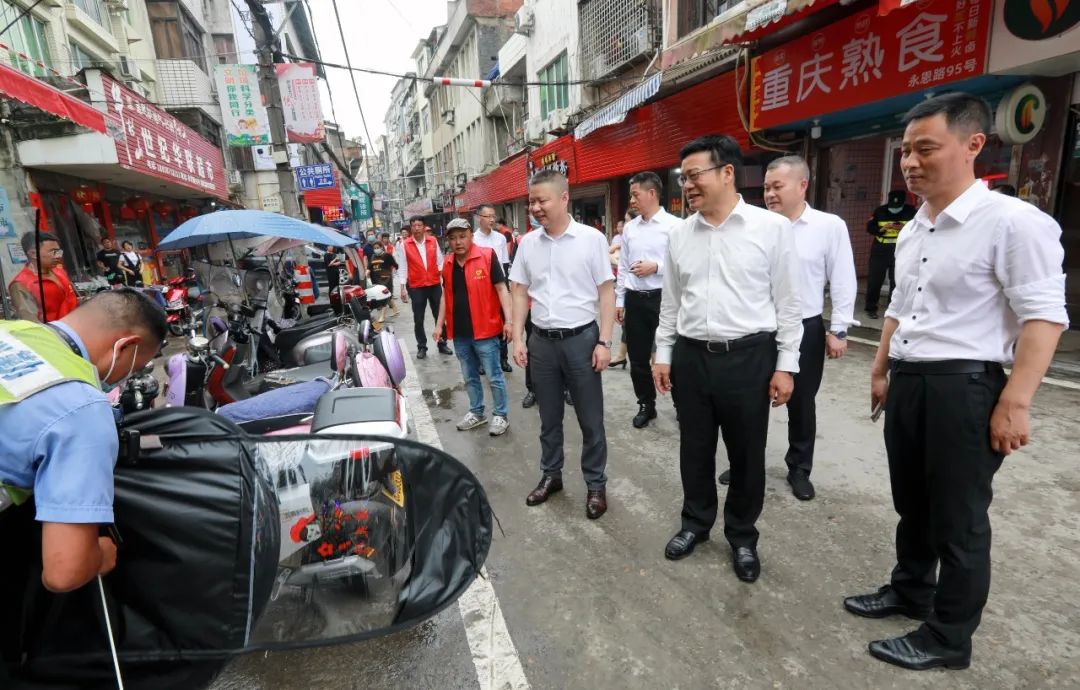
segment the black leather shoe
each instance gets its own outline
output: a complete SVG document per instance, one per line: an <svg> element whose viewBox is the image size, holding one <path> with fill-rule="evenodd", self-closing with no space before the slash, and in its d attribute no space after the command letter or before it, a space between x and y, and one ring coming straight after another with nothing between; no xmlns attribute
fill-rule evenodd
<svg viewBox="0 0 1080 690"><path fill-rule="evenodd" d="M931 612L930 607L919 607L906 602L890 585L886 585L873 593L844 598L844 607L850 612L861 617L872 618L883 618L893 615L903 615L916 620L926 620Z"/></svg>
<svg viewBox="0 0 1080 690"><path fill-rule="evenodd" d="M727 486L730 485L731 479L731 473L730 469L723 471L719 476L718 479L719 484Z"/></svg>
<svg viewBox="0 0 1080 690"><path fill-rule="evenodd" d="M755 549L748 547L738 547L733 549L732 553L733 561L733 568L736 575L741 581L751 583L755 582L758 578L760 574L760 562Z"/></svg>
<svg viewBox="0 0 1080 690"><path fill-rule="evenodd" d="M868 310L867 309L866 314L869 319L873 319L875 320L879 318L879 313L875 310Z"/></svg>
<svg viewBox="0 0 1080 690"><path fill-rule="evenodd" d="M565 403L570 406L574 406L574 402L570 393L567 389L564 394Z"/></svg>
<svg viewBox="0 0 1080 690"><path fill-rule="evenodd" d="M868 646L869 654L878 659L911 670L925 670L940 667L957 670L969 668L971 655L970 650L957 650L940 645L928 632L917 630L901 637L870 642Z"/></svg>
<svg viewBox="0 0 1080 690"><path fill-rule="evenodd" d="M649 422L657 417L655 406L647 404L639 404L639 411L635 416L632 421L634 428L639 429L646 427L649 423Z"/></svg>
<svg viewBox="0 0 1080 690"><path fill-rule="evenodd" d="M709 538L707 534L703 535L699 535L689 530L680 530L668 543L665 548L664 555L669 560L678 560L689 556L694 550L699 543L706 542Z"/></svg>
<svg viewBox="0 0 1080 690"><path fill-rule="evenodd" d="M545 502L552 495L561 491L563 487L561 478L549 476L543 476L534 490L527 495L526 502L527 506L535 506Z"/></svg>
<svg viewBox="0 0 1080 690"><path fill-rule="evenodd" d="M504 359L500 363L503 373L510 373L513 371L512 367L508 361Z"/></svg>
<svg viewBox="0 0 1080 690"><path fill-rule="evenodd" d="M798 499L802 501L807 501L812 500L815 496L815 490L813 485L806 474L800 470L796 470L788 473L787 480L792 490L793 495Z"/></svg>
<svg viewBox="0 0 1080 690"><path fill-rule="evenodd" d="M417 359L425 359L427 356L427 352L426 348L422 349L419 349L417 353Z"/></svg>
<svg viewBox="0 0 1080 690"><path fill-rule="evenodd" d="M453 355L453 351L444 343L438 343L438 352L444 355Z"/></svg>
<svg viewBox="0 0 1080 690"><path fill-rule="evenodd" d="M533 407L536 403L536 396L532 391L528 391L524 397L522 401L522 407L526 409Z"/></svg>
<svg viewBox="0 0 1080 690"><path fill-rule="evenodd" d="M602 488L600 489L590 489L587 491L586 510L586 514L589 519L595 520L602 516L607 510L606 494L606 490Z"/></svg>

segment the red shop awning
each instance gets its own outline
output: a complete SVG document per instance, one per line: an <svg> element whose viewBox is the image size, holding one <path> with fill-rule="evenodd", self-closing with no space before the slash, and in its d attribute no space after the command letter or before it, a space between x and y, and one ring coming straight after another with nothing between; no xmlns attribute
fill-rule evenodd
<svg viewBox="0 0 1080 690"><path fill-rule="evenodd" d="M72 122L104 134L106 130L105 115L87 103L69 95L48 84L5 65L0 65L0 94Z"/></svg>

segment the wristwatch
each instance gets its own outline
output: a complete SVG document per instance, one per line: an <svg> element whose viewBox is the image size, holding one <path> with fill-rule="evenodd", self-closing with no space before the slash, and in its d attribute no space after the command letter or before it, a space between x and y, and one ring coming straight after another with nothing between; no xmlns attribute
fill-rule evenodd
<svg viewBox="0 0 1080 690"><path fill-rule="evenodd" d="M836 331L831 333L837 338L841 340L845 340L848 335L846 330Z"/></svg>
<svg viewBox="0 0 1080 690"><path fill-rule="evenodd" d="M597 345L599 345L605 347L605 348L610 350L612 347L612 341L608 340L606 341L602 340L598 340Z"/></svg>

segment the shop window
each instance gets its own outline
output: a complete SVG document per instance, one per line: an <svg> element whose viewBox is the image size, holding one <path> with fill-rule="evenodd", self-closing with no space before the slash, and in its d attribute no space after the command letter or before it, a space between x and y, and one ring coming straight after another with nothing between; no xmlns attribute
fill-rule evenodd
<svg viewBox="0 0 1080 690"><path fill-rule="evenodd" d="M47 76L47 70L36 63L41 62L47 67L52 67L52 61L46 38L46 24L33 16L28 14L11 27L1 40L11 48L9 55L13 67L33 76L42 77ZM0 0L0 25L7 26L23 11L6 0ZM30 60L20 57L19 52L29 56Z"/></svg>
<svg viewBox="0 0 1080 690"><path fill-rule="evenodd" d="M80 8L96 22L104 28L109 29L108 11L105 7L103 0L73 0L73 4Z"/></svg>
<svg viewBox="0 0 1080 690"><path fill-rule="evenodd" d="M708 24L719 15L737 4L741 0L679 0L678 5L678 34L680 38Z"/></svg>
<svg viewBox="0 0 1080 690"><path fill-rule="evenodd" d="M161 59L186 59L195 62L203 71L207 71L203 46L203 35L187 11L182 8L177 0L148 0L147 7L157 57Z"/></svg>
<svg viewBox="0 0 1080 690"><path fill-rule="evenodd" d="M567 53L563 52L560 56L538 72L537 81L544 83L539 87L540 94L541 118L546 118L554 110L568 107L569 103L568 72L568 62Z"/></svg>

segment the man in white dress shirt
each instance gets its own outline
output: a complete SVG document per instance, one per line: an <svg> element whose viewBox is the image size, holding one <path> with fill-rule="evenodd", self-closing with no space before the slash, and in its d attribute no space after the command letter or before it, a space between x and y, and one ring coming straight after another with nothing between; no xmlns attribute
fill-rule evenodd
<svg viewBox="0 0 1080 690"><path fill-rule="evenodd" d="M572 220L568 211L569 197L566 177L556 171L546 170L533 175L529 189L529 211L544 228L522 237L510 274L513 298L514 358L519 366L532 365L533 390L539 405L542 479L526 500L527 505L537 506L562 489L564 389L571 394L582 435L582 471L587 487L586 516L594 520L606 512L606 475L607 447L603 415L603 395L601 373L609 364L615 306L614 282L605 235L594 229ZM531 298L532 332L526 345L523 330Z"/></svg>
<svg viewBox="0 0 1080 690"><path fill-rule="evenodd" d="M806 201L810 169L800 156L785 156L774 160L768 166L764 181L764 200L769 210L779 213L791 220L800 263L803 336L800 347L799 373L795 376L795 389L788 403L788 448L785 458L788 469L788 481L794 496L800 500L811 500L816 493L810 480L817 429L815 399L821 383L825 358L838 359L846 353L848 328L855 323L853 315L857 289L856 273L848 228L841 217L814 209ZM823 318L825 284L829 286L832 309L828 333Z"/></svg>
<svg viewBox="0 0 1080 690"><path fill-rule="evenodd" d="M992 478L1006 455L1028 443L1030 403L1050 363L1067 319L1059 224L1029 203L989 191L975 175L974 163L990 132L990 110L981 98L955 92L923 101L906 114L900 166L910 191L925 200L915 217L900 231L896 255L896 282L871 375L871 404L885 406L885 435L894 506L900 520L896 531L896 562L889 584L873 593L844 599L845 608L859 616L880 618L895 614L926 621L919 629L901 637L871 642L868 649L875 658L910 669L967 668L971 657L971 640L989 593L991 532L988 510L992 495ZM1011 377L1002 368L1014 361Z"/></svg>
<svg viewBox="0 0 1080 690"><path fill-rule="evenodd" d="M652 380L650 361L658 325L663 279L663 265L670 229L682 223L681 219L668 213L661 205L663 186L660 177L651 171L637 173L629 180L631 205L639 211L639 215L626 223L623 230L616 286L616 321L624 326L631 377L639 409L632 421L633 428L643 428L656 417L656 389Z"/></svg>
<svg viewBox="0 0 1080 690"><path fill-rule="evenodd" d="M707 540L716 519L718 505L715 466L718 432L722 432L731 470L731 482L724 508L724 533L732 548L733 568L739 580L754 582L760 574L755 523L763 507L765 484L765 452L770 406L786 405L794 386L793 375L799 371L799 346L803 331L798 258L791 224L784 216L746 204L736 190L742 158L738 143L727 135L711 135L692 141L681 150L681 182L694 215L670 232L653 375L658 391L672 391L680 419L680 468L684 495L681 529L667 544L664 555L673 561L690 555L698 543Z"/></svg>
<svg viewBox="0 0 1080 690"><path fill-rule="evenodd" d="M481 204L476 207L475 214L476 229L473 236L473 241L477 246L492 248L506 276L509 274L510 261L506 238L502 233L496 230L497 218L494 207L489 204ZM502 371L509 374L512 370L508 360L508 347L506 339L500 339L500 358Z"/></svg>

